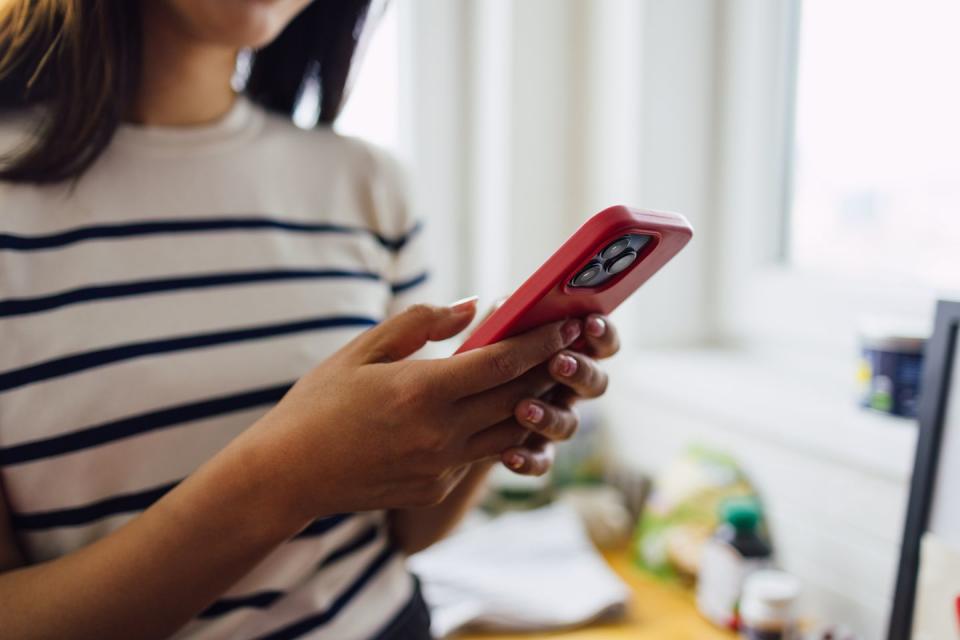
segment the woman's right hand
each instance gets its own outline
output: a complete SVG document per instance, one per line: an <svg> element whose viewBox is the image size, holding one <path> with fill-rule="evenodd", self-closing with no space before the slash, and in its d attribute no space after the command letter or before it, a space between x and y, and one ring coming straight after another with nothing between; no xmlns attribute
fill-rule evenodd
<svg viewBox="0 0 960 640"><path fill-rule="evenodd" d="M512 419L517 401L540 395L555 384L543 363L576 340L582 330L580 321L556 322L489 346L439 360L405 360L429 341L445 340L467 327L477 311L473 300L449 307L414 306L362 334L298 381L284 399L241 438L268 455L283 494L300 517L307 519L336 512L423 506L439 503L457 483L473 461L496 457L505 449L520 443L527 432Z"/></svg>

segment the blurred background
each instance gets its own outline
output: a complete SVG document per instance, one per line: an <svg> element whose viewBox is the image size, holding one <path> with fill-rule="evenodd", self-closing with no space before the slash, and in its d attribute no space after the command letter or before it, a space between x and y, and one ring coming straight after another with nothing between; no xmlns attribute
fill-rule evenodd
<svg viewBox="0 0 960 640"><path fill-rule="evenodd" d="M960 280L960 86L955 80L960 51L960 3L944 0L808 0L395 0L378 6L379 26L367 33L366 56L355 72L352 95L336 128L387 147L406 163L415 207L428 225L436 296L441 302L479 293L482 306L509 293L591 214L614 203L684 213L697 230L693 243L614 315L626 344L612 365L609 394L587 411L585 423L602 431L604 465L648 478L664 477L692 445L730 455L763 499L763 514L779 565L800 580L806 615L847 625L867 639L882 637L889 616L917 433L913 418L890 415L889 406L863 397L871 375L860 358L877 340L920 340L929 334L936 298L957 297Z"/></svg>

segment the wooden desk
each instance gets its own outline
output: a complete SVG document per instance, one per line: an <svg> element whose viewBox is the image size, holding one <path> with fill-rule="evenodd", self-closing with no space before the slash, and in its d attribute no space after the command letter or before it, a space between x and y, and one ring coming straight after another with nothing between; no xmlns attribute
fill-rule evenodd
<svg viewBox="0 0 960 640"><path fill-rule="evenodd" d="M632 565L626 551L606 552L605 558L616 573L631 587L632 595L628 605L626 618L616 622L591 625L568 631L509 634L472 632L456 635L457 640L610 640L619 639L642 640L731 640L737 638L736 634L715 628L702 618L696 610L692 595L675 587L665 585L645 575Z"/></svg>

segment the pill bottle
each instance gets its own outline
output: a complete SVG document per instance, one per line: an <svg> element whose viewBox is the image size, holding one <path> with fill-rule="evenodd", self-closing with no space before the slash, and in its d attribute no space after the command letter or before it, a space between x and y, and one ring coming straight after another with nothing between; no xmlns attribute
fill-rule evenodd
<svg viewBox="0 0 960 640"><path fill-rule="evenodd" d="M760 504L755 498L744 497L728 499L719 506L721 523L711 539L704 543L700 560L697 581L697 607L703 615L717 626L735 630L738 625L737 609L744 581L752 572L771 566L772 549L760 532Z"/></svg>
<svg viewBox="0 0 960 640"><path fill-rule="evenodd" d="M800 591L799 581L793 576L783 571L765 569L754 572L746 579L740 604L740 634L746 640L794 640L796 636L796 606Z"/></svg>

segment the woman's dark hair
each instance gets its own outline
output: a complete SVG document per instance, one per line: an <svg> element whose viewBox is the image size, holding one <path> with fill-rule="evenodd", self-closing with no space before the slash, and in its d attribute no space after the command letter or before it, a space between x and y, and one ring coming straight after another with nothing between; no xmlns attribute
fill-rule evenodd
<svg viewBox="0 0 960 640"><path fill-rule="evenodd" d="M135 0L8 0L0 10L0 111L20 111L40 106L38 128L31 145L17 151L0 166L0 180L36 183L58 182L79 177L105 150L138 90L142 59L140 2ZM255 103L292 117L306 82L317 82L319 123L331 124L341 108L352 59L372 0L316 0L306 7L271 44L255 52L244 91Z"/></svg>

